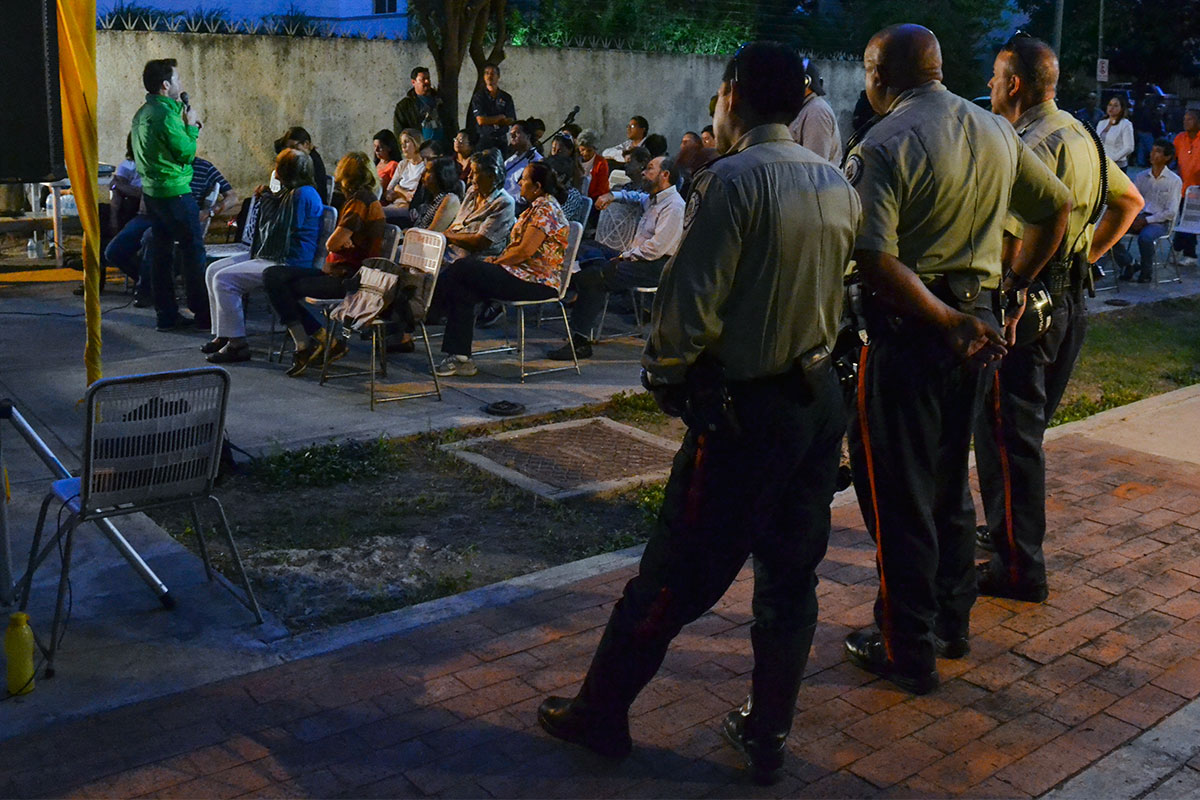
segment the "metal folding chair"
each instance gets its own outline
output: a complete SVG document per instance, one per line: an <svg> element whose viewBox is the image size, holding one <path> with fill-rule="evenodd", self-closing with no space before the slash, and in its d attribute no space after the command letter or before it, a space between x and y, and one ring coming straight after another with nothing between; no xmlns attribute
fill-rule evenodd
<svg viewBox="0 0 1200 800"><path fill-rule="evenodd" d="M74 536L80 525L175 504L188 504L208 579L213 581L213 571L197 505L203 500L214 506L246 596L238 598L262 624L263 618L241 560L222 506L212 493L219 466L229 388L229 374L216 366L196 369L97 380L87 391L83 463L81 477L55 480L41 506L25 575L20 582L20 609L27 608L35 571L62 541L62 563L49 644L45 649L47 678L53 675L53 660L59 643L63 606L69 582ZM42 535L50 505L58 501L70 514L43 548Z"/></svg>
<svg viewBox="0 0 1200 800"><path fill-rule="evenodd" d="M525 382L525 377L573 369L579 374L580 370L579 361L575 354L568 316L563 302L568 288L571 271L582 239L583 226L576 222L568 222L568 242L565 252L560 274L560 285L556 296L542 300L516 301L501 301L507 311L507 307L516 307L518 314L518 346L509 345L477 351L475 355L517 351L518 357L521 383ZM539 307L555 302L559 307L566 332L566 336L572 352L573 365L530 371L525 370L525 307Z"/></svg>

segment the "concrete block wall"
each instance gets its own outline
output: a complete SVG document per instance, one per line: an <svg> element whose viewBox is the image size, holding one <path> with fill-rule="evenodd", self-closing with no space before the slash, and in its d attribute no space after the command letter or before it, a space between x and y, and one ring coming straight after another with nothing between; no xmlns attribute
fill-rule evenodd
<svg viewBox="0 0 1200 800"><path fill-rule="evenodd" d="M100 160L116 164L122 157L129 121L144 99L140 73L146 59L177 57L184 85L204 121L199 153L215 163L242 194L267 179L273 156L272 142L290 125L301 124L309 130L330 171L341 154L356 149L370 153L372 133L391 125L393 106L409 88L408 71L417 64L433 66L425 44L392 40L333 39L122 31L97 31ZM576 122L601 132L605 146L624 140L627 120L636 113L648 117L653 131L665 135L673 153L683 132L708 125L708 100L715 92L725 60L721 57L541 48L509 48L503 65L502 86L513 95L520 117L539 116L553 131L575 104L582 107ZM849 118L862 86L861 62L821 62L828 99L838 114L844 138L850 136ZM462 122L475 73L468 61L460 91L458 120Z"/></svg>

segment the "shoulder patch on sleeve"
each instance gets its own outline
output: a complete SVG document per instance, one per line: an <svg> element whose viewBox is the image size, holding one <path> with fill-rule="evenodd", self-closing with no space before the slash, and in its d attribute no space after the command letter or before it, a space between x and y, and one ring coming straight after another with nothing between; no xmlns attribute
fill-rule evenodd
<svg viewBox="0 0 1200 800"><path fill-rule="evenodd" d="M863 161L860 155L856 153L849 156L843 170L845 177L852 186L856 185L862 173Z"/></svg>

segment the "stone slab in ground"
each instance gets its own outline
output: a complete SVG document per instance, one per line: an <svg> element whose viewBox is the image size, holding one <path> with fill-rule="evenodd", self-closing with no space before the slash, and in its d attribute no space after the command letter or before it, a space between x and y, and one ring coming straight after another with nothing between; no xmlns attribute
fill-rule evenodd
<svg viewBox="0 0 1200 800"><path fill-rule="evenodd" d="M679 443L603 417L595 417L531 427L443 445L445 449L459 458L547 499L562 500L613 491L666 478Z"/></svg>

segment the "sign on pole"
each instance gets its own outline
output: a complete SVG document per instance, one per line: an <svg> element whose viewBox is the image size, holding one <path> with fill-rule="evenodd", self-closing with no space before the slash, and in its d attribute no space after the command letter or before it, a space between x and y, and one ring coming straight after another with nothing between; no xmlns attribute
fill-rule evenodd
<svg viewBox="0 0 1200 800"><path fill-rule="evenodd" d="M1096 74L1096 80L1099 82L1109 82L1109 60L1104 58L1097 59Z"/></svg>

